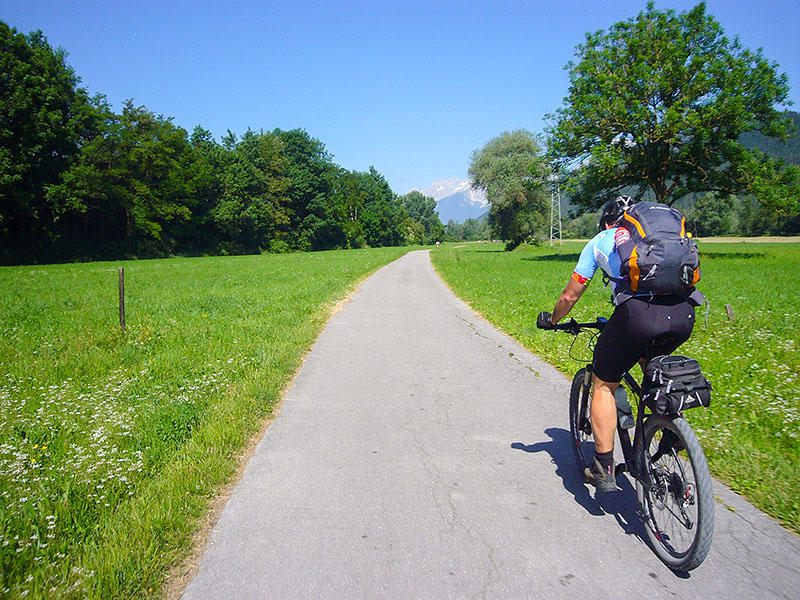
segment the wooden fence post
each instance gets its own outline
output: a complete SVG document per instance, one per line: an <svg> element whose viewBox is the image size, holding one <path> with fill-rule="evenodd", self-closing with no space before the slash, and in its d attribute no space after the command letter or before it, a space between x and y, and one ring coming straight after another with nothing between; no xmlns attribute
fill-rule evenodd
<svg viewBox="0 0 800 600"><path fill-rule="evenodd" d="M733 310L731 304L725 304L725 310L729 321L734 321L735 319L733 312Z"/></svg>
<svg viewBox="0 0 800 600"><path fill-rule="evenodd" d="M126 330L125 319L125 301L124 296L125 292L124 275L124 268L120 266L118 270L119 278L119 318L120 326L123 332Z"/></svg>

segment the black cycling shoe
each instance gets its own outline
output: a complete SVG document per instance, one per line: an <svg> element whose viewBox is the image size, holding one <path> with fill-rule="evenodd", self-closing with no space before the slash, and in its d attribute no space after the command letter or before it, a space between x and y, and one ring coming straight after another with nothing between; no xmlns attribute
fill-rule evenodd
<svg viewBox="0 0 800 600"><path fill-rule="evenodd" d="M613 465L605 470L595 458L592 465L586 467L584 473L586 481L594 486L601 492L612 492L617 491L615 472Z"/></svg>

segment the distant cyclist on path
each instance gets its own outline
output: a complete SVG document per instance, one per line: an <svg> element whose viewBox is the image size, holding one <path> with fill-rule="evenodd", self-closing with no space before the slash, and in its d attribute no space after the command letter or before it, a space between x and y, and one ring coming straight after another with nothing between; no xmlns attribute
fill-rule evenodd
<svg viewBox="0 0 800 600"><path fill-rule="evenodd" d="M632 292L621 273L621 260L616 248L630 239L628 229L618 226L626 210L634 205L633 199L627 196L619 196L605 205L601 215L598 234L586 244L571 277L556 303L552 313L543 311L538 316L537 327L549 330L568 314L584 292L599 267L612 282L615 310L599 336L595 345L592 384L591 420L595 445L595 461L583 471L587 481L603 492L616 491L613 455L614 434L616 430L617 416L614 394L624 374L645 357L671 353L690 337L694 324L694 307L702 303L702 295L692 287L687 293L660 295Z"/></svg>

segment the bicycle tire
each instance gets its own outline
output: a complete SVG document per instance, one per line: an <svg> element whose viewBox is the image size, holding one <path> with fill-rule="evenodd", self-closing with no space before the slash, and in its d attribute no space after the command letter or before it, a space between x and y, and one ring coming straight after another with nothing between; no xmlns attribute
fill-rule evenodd
<svg viewBox="0 0 800 600"><path fill-rule="evenodd" d="M594 444L591 432L590 416L591 404L591 378L587 387L585 383L586 368L582 368L574 376L570 392L569 407L569 417L572 445L579 471L582 475L584 469L594 457ZM588 386L585 403L583 404L584 392ZM580 416L582 412L584 417L581 421Z"/></svg>
<svg viewBox="0 0 800 600"><path fill-rule="evenodd" d="M701 446L689 423L682 417L666 417L658 415L649 415L644 423L643 434L646 470L650 475L653 484L648 488L637 480L637 497L643 517L645 530L655 553L667 566L676 571L689 571L699 566L707 556L712 542L714 525L714 505L711 479L706 459Z"/></svg>

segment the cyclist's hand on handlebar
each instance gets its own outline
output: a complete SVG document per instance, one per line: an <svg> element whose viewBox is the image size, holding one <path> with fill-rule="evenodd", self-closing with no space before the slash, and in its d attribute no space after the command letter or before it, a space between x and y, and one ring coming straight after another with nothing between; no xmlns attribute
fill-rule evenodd
<svg viewBox="0 0 800 600"><path fill-rule="evenodd" d="M550 330L555 328L551 321L552 313L545 311L541 311L537 318L537 328L541 329Z"/></svg>

